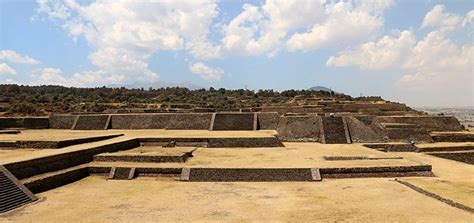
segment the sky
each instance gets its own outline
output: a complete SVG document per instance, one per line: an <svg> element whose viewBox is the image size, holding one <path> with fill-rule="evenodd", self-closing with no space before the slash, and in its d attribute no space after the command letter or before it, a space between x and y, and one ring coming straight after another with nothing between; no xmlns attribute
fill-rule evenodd
<svg viewBox="0 0 474 223"><path fill-rule="evenodd" d="M306 89L313 86L323 86L354 96L380 95L386 99L406 103L411 106L474 106L474 1L464 0L361 0L357 1L305 0L272 0L250 1L213 0L109 1L98 0L78 1L74 0L54 1L0 0L0 84L55 85L82 87L111 86L156 86L160 83L177 83L205 87L240 89Z"/></svg>

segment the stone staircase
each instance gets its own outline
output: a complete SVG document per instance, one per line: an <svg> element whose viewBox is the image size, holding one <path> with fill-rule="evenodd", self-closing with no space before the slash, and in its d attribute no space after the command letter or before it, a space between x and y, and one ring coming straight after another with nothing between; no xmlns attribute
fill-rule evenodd
<svg viewBox="0 0 474 223"><path fill-rule="evenodd" d="M6 212L14 209L31 202L32 202L38 199L23 185L5 168L2 166L0 166L0 213Z"/></svg>
<svg viewBox="0 0 474 223"><path fill-rule="evenodd" d="M323 133L322 142L328 144L342 144L351 143L350 137L347 128L346 124L343 118L344 117L322 117L323 131Z"/></svg>

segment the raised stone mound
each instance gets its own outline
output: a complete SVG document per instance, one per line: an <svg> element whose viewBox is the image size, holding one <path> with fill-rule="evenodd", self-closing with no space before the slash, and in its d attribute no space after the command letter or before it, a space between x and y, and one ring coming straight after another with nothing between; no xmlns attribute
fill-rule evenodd
<svg viewBox="0 0 474 223"><path fill-rule="evenodd" d="M188 147L191 146L198 147L221 148L235 148L240 147L245 148L256 147L284 147L277 137L271 136L273 137L246 137L218 138L140 138L139 140L141 145L146 146L163 146L168 145L172 143L176 146Z"/></svg>
<svg viewBox="0 0 474 223"><path fill-rule="evenodd" d="M386 141L387 137L384 133L382 126L380 126L378 122L376 122L375 116L345 116L347 125L351 136L351 140L354 142L381 142Z"/></svg>
<svg viewBox="0 0 474 223"><path fill-rule="evenodd" d="M473 151L457 152L443 152L431 153L427 153L427 154L438 157L452 160L469 164L474 165L474 149Z"/></svg>
<svg viewBox="0 0 474 223"><path fill-rule="evenodd" d="M322 142L328 144L341 144L350 143L350 137L348 133L347 127L343 117L322 117L323 130L323 134Z"/></svg>
<svg viewBox="0 0 474 223"><path fill-rule="evenodd" d="M433 176L432 169L432 165L415 165L413 166L394 166L360 167L332 168L321 168L320 171L322 178L347 178L370 177L397 177L420 176Z"/></svg>
<svg viewBox="0 0 474 223"><path fill-rule="evenodd" d="M307 116L284 116L280 117L280 122L279 122L277 130L279 134L278 136L280 140L285 141L320 141L320 135L322 127L321 121L321 117L318 117L314 115L309 115Z"/></svg>
<svg viewBox="0 0 474 223"><path fill-rule="evenodd" d="M258 113L257 114L257 129L260 130L273 129L277 129L279 123L280 117L280 116L278 113L274 112L260 112Z"/></svg>
<svg viewBox="0 0 474 223"><path fill-rule="evenodd" d="M211 125L211 130L256 130L257 124L257 118L256 113L215 113L215 116Z"/></svg>
<svg viewBox="0 0 474 223"><path fill-rule="evenodd" d="M141 162L164 163L184 163L188 158L192 157L192 152L196 149L190 148L166 148L144 147L138 147L140 148L133 149L129 151L112 153L107 153L99 154L94 156L94 161L109 162Z"/></svg>
<svg viewBox="0 0 474 223"><path fill-rule="evenodd" d="M215 181L219 182L234 181L246 181L250 182L263 181L321 181L321 176L318 169L304 168L191 168L189 169L184 167L181 176L181 180L186 181L208 181L210 182Z"/></svg>
<svg viewBox="0 0 474 223"><path fill-rule="evenodd" d="M51 115L49 118L50 128L53 129L72 129L73 126L75 122L78 117L78 115Z"/></svg>
<svg viewBox="0 0 474 223"><path fill-rule="evenodd" d="M235 148L240 147L247 148L270 147L284 147L284 146L277 137L250 137L246 138L209 138L208 141L208 147L211 148L230 148L234 147Z"/></svg>
<svg viewBox="0 0 474 223"><path fill-rule="evenodd" d="M445 133L441 132L442 133L432 133L431 135L434 142L474 142L474 133L472 132L449 132Z"/></svg>
<svg viewBox="0 0 474 223"><path fill-rule="evenodd" d="M423 129L430 132L433 131L462 131L463 127L455 117L449 116L380 116L376 119L381 123L402 123L413 124L418 126Z"/></svg>
<svg viewBox="0 0 474 223"><path fill-rule="evenodd" d="M108 129L110 122L110 115L80 115L77 119L72 129L77 130L104 130Z"/></svg>
<svg viewBox="0 0 474 223"><path fill-rule="evenodd" d="M6 168L0 165L0 213L6 212L13 209L17 208L23 205L37 200L37 198L23 185L16 179L14 175L9 172Z"/></svg>
<svg viewBox="0 0 474 223"><path fill-rule="evenodd" d="M375 149L380 151L389 152L418 152L418 148L413 144L409 143L372 143L370 144L364 144L364 146L370 148Z"/></svg>
<svg viewBox="0 0 474 223"><path fill-rule="evenodd" d="M390 141L394 141L409 142L413 141L416 142L433 142L433 141L427 130L420 128L411 128L407 129L397 128L386 128L386 133Z"/></svg>

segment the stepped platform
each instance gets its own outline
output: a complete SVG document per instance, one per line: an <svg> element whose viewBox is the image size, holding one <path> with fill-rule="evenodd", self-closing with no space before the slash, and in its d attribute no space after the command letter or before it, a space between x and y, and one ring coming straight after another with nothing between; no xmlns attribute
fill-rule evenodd
<svg viewBox="0 0 474 223"><path fill-rule="evenodd" d="M474 132L462 131L464 132L433 132L432 131L431 136L435 142L474 142Z"/></svg>
<svg viewBox="0 0 474 223"><path fill-rule="evenodd" d="M469 142L463 143L465 142L459 143L450 143L442 142L444 143L439 143L421 144L417 144L416 147L417 147L419 152L434 152L453 151L474 150L474 143Z"/></svg>
<svg viewBox="0 0 474 223"><path fill-rule="evenodd" d="M469 150L465 151L461 151L441 152L432 152L426 153L429 155L430 155L446 159L452 160L469 164L474 165L474 150Z"/></svg>
<svg viewBox="0 0 474 223"><path fill-rule="evenodd" d="M142 162L165 163L171 162L180 163L184 163L188 158L192 157L192 153L196 148L192 147L182 148L166 148L154 146L142 146L133 149L111 153L105 153L99 154L94 156L94 161L109 162Z"/></svg>
<svg viewBox="0 0 474 223"><path fill-rule="evenodd" d="M77 131L51 130L25 130L18 134L0 135L0 149L28 148L39 149L44 149L53 148L58 149L74 145L104 140L121 136L124 134L108 134L105 132L93 132Z"/></svg>

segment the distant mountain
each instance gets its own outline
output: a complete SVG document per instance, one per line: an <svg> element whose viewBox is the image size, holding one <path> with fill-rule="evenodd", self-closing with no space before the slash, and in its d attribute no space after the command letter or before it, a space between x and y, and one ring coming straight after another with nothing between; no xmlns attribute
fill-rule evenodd
<svg viewBox="0 0 474 223"><path fill-rule="evenodd" d="M123 85L122 86L116 85L110 85L107 87L117 87L134 88L142 88L147 89L151 87L155 89L161 88L172 87L183 87L187 88L191 90L194 90L203 88L203 87L190 83L185 82L177 83L160 81L156 81L156 82L143 83L139 82Z"/></svg>
<svg viewBox="0 0 474 223"><path fill-rule="evenodd" d="M310 88L307 89L310 91L323 91L329 92L333 91L329 88L322 86L314 86ZM337 93L336 91L335 93Z"/></svg>

